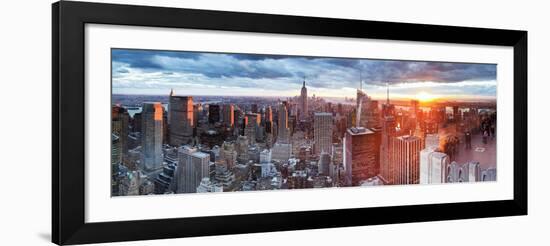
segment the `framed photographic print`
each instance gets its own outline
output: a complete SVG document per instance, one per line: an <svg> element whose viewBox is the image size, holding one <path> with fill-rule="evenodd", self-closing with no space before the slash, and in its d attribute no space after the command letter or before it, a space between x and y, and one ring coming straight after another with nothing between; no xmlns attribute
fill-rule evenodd
<svg viewBox="0 0 550 246"><path fill-rule="evenodd" d="M53 79L52 239L56 244L73 244L383 224L520 215L527 215L527 32L523 31L215 11L62 1L53 4Z"/></svg>

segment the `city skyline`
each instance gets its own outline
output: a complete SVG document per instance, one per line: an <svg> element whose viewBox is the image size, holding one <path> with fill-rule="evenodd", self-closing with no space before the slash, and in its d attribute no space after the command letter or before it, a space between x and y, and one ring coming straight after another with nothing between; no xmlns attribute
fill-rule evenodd
<svg viewBox="0 0 550 246"><path fill-rule="evenodd" d="M351 58L309 57L281 55L241 54L196 52L118 49L112 49L112 82L113 94L156 95L165 95L168 90L185 91L185 95L224 96L255 96L262 95L276 97L285 97L294 96L297 88L301 88L304 78L308 85L309 95L335 98L354 97L356 89L361 87L374 99L382 99L386 97L387 86L391 87L392 98L400 100L405 99L416 99L421 101L442 100L478 100L483 101L496 99L496 64L486 64L414 61L363 59Z"/></svg>
<svg viewBox="0 0 550 246"><path fill-rule="evenodd" d="M493 96L495 85L470 80L496 77L493 65L416 62L255 55L137 51L150 53L138 55L115 50L113 60L122 76L113 73L113 81L133 77L135 71L120 67L120 60L140 69L146 75L136 80L151 94L161 90L161 95L116 94L114 82L111 100L111 196L267 190L284 190L334 187L430 184L447 183L496 181L496 155L497 115L496 101L489 102L484 98ZM177 89L182 82L162 84L158 81L181 72L212 79L208 81L193 80L182 90ZM352 75L359 70L355 88L334 87L335 80L327 81L322 78ZM444 100L454 98L433 93L438 88L455 95L459 92L448 87L457 88L474 100ZM273 89L274 84L260 85L253 81L233 81L244 76L258 80L280 81L281 88ZM319 88L332 91L332 98L340 92L346 95L345 100L333 100L319 93ZM240 96L245 90L256 90L252 97ZM215 86L214 79L226 81L229 86ZM212 96L197 96L195 85L205 86L200 94ZM311 75L312 71L320 67L326 68L316 77ZM271 94L260 90L260 86L272 90ZM439 82L420 82L428 77ZM275 97L286 91L290 91L288 95ZM288 84L285 79L301 82ZM354 86L346 80L342 85ZM347 95L345 90L352 90L353 94ZM280 69L284 64L293 66ZM372 86L380 87L378 93ZM162 86L170 86L169 92ZM150 78L151 73L159 78ZM399 92L404 87L407 93Z"/></svg>

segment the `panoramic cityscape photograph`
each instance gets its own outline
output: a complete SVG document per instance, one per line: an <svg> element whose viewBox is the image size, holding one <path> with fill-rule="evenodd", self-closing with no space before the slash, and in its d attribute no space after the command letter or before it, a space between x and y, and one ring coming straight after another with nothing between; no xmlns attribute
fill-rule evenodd
<svg viewBox="0 0 550 246"><path fill-rule="evenodd" d="M111 196L251 191L346 187L366 187L396 185L421 185L496 181L497 127L497 66L492 64L329 57L152 50L112 48L111 53Z"/></svg>

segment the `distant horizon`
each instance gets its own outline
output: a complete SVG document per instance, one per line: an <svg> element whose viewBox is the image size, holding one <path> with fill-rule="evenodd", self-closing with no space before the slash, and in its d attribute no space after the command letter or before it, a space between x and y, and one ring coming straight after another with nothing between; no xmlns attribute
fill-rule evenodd
<svg viewBox="0 0 550 246"><path fill-rule="evenodd" d="M266 95L262 96L254 95L217 95L195 94L181 94L175 93L174 96L181 96L204 97L239 97L262 98L288 98L299 97L299 95L285 96L274 96ZM470 102L474 102L477 100L481 102L487 102L489 101L496 102L497 99L492 97L484 98L480 97L472 98L450 98L437 98L432 101L439 102L459 102L463 101ZM162 96L169 97L169 93L157 94L128 93L113 93L112 96ZM319 96L315 95L315 97L320 98L343 99L351 99L355 100L355 97L347 96L341 96L343 97L335 96L332 97L328 96ZM390 101L402 101L417 100L417 98L413 98L397 97L392 98L390 94ZM384 97L375 97L368 95L373 100L378 100L376 101L384 100L385 102L386 98ZM312 95L307 96L312 99L313 95Z"/></svg>

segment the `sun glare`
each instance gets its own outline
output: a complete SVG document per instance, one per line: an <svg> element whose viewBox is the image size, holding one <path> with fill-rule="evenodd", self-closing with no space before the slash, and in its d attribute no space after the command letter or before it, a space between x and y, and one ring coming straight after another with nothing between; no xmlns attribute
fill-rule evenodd
<svg viewBox="0 0 550 246"><path fill-rule="evenodd" d="M416 99L422 102L428 102L433 100L436 99L436 96L428 93L424 91L420 91L416 96Z"/></svg>

